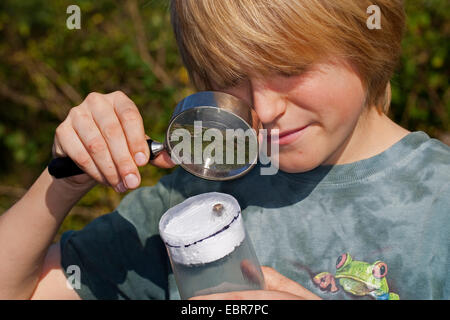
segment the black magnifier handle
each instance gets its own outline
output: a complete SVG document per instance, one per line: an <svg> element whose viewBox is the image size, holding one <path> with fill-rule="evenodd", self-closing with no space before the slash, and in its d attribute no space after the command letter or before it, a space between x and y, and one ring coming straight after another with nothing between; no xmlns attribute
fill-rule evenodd
<svg viewBox="0 0 450 320"><path fill-rule="evenodd" d="M85 172L81 169L80 169L70 157L58 157L60 158L55 158L49 163L48 168L49 173L57 179L69 177L76 175L82 174ZM151 139L146 139L149 146L150 152L150 160L152 160L164 149L164 145L158 142Z"/></svg>

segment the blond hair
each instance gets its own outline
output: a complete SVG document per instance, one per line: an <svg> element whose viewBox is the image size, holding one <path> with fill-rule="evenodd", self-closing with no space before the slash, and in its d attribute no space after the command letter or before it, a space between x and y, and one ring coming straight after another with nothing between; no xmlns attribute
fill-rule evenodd
<svg viewBox="0 0 450 320"><path fill-rule="evenodd" d="M390 101L390 81L400 54L405 18L403 1L398 0L197 0L171 0L171 19L180 53L194 86L199 90L211 90L213 82L222 87L230 86L251 74L269 74L274 73L290 75L298 74L307 69L311 64L327 58L343 58L355 67L366 89L366 104L376 106L380 111L387 112ZM381 29L370 30L366 25L369 15L366 8L376 4L381 10Z"/></svg>

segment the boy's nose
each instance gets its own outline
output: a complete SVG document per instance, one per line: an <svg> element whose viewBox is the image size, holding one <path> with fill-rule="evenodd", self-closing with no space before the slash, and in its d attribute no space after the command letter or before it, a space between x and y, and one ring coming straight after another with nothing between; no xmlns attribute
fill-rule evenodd
<svg viewBox="0 0 450 320"><path fill-rule="evenodd" d="M286 100L284 95L269 88L267 84L264 80L256 79L250 79L251 86L252 104L262 124L269 124L274 122L281 116L285 113L286 109Z"/></svg>

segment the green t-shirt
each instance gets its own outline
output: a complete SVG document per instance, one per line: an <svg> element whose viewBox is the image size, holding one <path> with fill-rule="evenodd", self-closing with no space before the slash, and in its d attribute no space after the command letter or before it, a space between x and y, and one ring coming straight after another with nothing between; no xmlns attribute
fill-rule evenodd
<svg viewBox="0 0 450 320"><path fill-rule="evenodd" d="M245 225L261 265L269 266L325 299L372 299L369 293L380 299L398 296L402 299L450 299L450 254L449 250L450 208L450 148L437 140L431 139L422 131L409 134L384 152L371 158L344 165L322 166L305 173L287 173L279 171L276 175L260 175L260 165L243 177L232 181L220 182L200 179L180 169L164 177L154 187L143 187L128 194L115 211L97 218L80 231L64 232L61 241L62 266L65 271L71 265L80 266L81 286L77 291L83 299L180 299L165 248L158 231L159 220L166 210L193 195L215 191L233 195L240 204ZM374 276L387 280L382 289L377 290L371 285Z"/></svg>

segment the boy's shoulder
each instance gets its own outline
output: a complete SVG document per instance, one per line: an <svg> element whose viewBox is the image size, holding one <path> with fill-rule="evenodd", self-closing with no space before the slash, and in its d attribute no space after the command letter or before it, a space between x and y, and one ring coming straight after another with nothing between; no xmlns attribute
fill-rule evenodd
<svg viewBox="0 0 450 320"><path fill-rule="evenodd" d="M427 134L421 131L417 131L409 134L403 141L403 148L392 155L399 160L393 160L395 164L392 170L388 170L383 182L393 188L388 188L391 192L397 190L402 194L409 192L412 197L413 195L416 202L422 199L426 199L428 203L434 206L434 201L441 198L450 208L450 147L442 142L434 138L430 138Z"/></svg>
<svg viewBox="0 0 450 320"><path fill-rule="evenodd" d="M424 149L432 158L428 159L434 162L441 163L445 165L450 165L450 146L447 145L441 141L434 138L429 138L429 139L425 144Z"/></svg>
<svg viewBox="0 0 450 320"><path fill-rule="evenodd" d="M415 139L421 140L421 143L416 144L416 149L409 154L410 161L405 162L405 166L400 167L409 178L406 179L408 183L408 188L415 196L415 201L418 202L422 198L427 199L428 207L428 212L440 213L433 216L444 225L447 226L449 221L447 213L450 208L450 147L437 139L431 138L424 132L414 132ZM401 175L396 176L401 177Z"/></svg>
<svg viewBox="0 0 450 320"><path fill-rule="evenodd" d="M446 182L450 182L450 147L439 140L433 138L427 137L429 136L422 132L416 132L415 134L424 136L424 140L417 150L418 152L414 153L414 158L412 161L423 167L417 167L418 170L429 170L430 172L434 171L434 178Z"/></svg>

